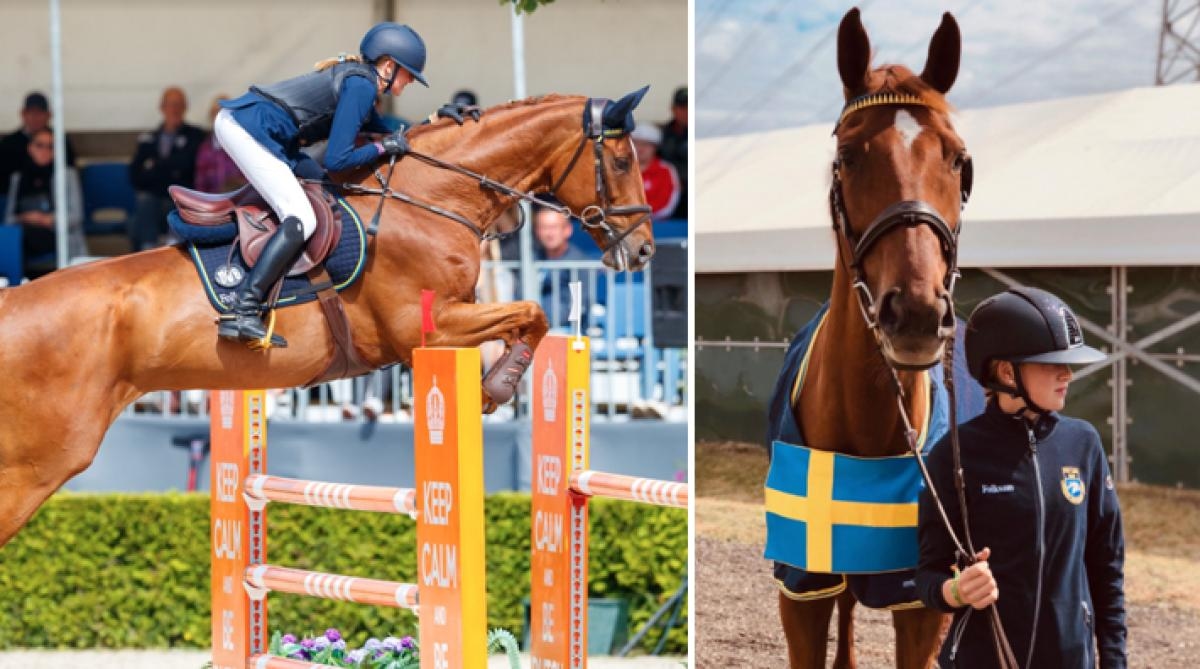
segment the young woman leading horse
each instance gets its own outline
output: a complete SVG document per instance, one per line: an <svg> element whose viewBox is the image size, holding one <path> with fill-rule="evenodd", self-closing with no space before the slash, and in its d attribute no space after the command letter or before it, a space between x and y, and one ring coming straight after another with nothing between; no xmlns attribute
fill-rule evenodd
<svg viewBox="0 0 1200 669"><path fill-rule="evenodd" d="M854 667L852 610L856 602L893 611L897 668L931 667L947 620L943 613L922 607L912 583L916 559L916 504L921 478L910 450L921 450L946 431L946 393L932 367L940 362L957 326L952 303L961 212L971 188L971 162L952 125L945 96L958 76L961 33L948 12L932 38L925 67L919 77L899 64L870 68L871 46L857 9L848 12L839 26L837 56L846 103L834 129L838 149L833 163L830 202L837 252L830 301L790 347L771 405L769 432L773 460L767 483L767 557L774 559L780 610L791 667L825 667L828 627L835 603L840 607L835 667Z"/></svg>
<svg viewBox="0 0 1200 669"><path fill-rule="evenodd" d="M369 241L364 276L341 294L358 356L374 367L408 361L421 340L421 290L435 290L435 331L427 337L430 346L472 346L498 339L535 348L548 327L538 303L475 304L475 286L480 267L480 238L520 193L552 191L563 206L580 215L611 268L637 270L647 263L654 250L641 178L628 134L642 90L615 101L553 95L488 109L478 122L460 126L447 119L413 129L407 136L413 150L390 171L388 164L342 174L344 183L369 188L390 173L388 195L364 193L346 198L360 212L381 211L377 235ZM70 268L20 287L0 290L0 317L5 339L0 355L5 382L0 385L0 546L7 542L51 493L90 464L107 428L124 407L145 392L174 389L292 387L316 377L334 354L335 342L317 303L279 310L277 327L286 333L293 346L260 352L192 326L215 317L186 250L178 245ZM463 221L398 200L396 191L424 202L433 202Z"/></svg>

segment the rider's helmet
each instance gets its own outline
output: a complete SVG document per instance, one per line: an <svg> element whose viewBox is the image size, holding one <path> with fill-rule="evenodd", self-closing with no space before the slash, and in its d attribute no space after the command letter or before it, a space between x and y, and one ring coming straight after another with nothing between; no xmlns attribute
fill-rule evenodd
<svg viewBox="0 0 1200 669"><path fill-rule="evenodd" d="M1020 375L1018 363L1030 362L1053 364L1087 364L1105 359L1105 354L1085 344L1077 317L1063 301L1049 292L1035 288L1018 286L988 298L978 305L972 313L967 324L965 346L970 374L985 387L1022 398L1028 407L1039 413L1045 413L1029 397ZM1014 363L1016 387L1005 386L989 376L989 366L993 360L1005 360Z"/></svg>
<svg viewBox="0 0 1200 669"><path fill-rule="evenodd" d="M385 55L413 75L414 79L423 85L429 86L422 72L426 61L426 49L423 40L411 27L391 22L382 22L372 27L364 36L360 45L360 52L367 61L373 63Z"/></svg>

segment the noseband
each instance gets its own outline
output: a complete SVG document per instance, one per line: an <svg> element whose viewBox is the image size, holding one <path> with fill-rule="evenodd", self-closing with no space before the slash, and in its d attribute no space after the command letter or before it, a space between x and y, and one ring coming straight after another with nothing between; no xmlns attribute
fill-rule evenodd
<svg viewBox="0 0 1200 669"><path fill-rule="evenodd" d="M877 306L865 280L863 261L877 241L895 229L924 225L929 227L939 239L943 256L947 263L947 272L943 279L943 286L946 290L948 306L952 307L953 290L960 275L957 264L958 229L952 229L935 207L922 200L905 200L890 205L874 219L860 236L852 230L845 205L841 175L842 164L839 156L831 165L832 178L829 196L832 222L837 235L839 259L843 238L851 253L852 261L850 265L855 275L852 287L865 322L878 341L880 337ZM918 97L905 94L877 93L855 98L847 103L834 130L835 137L843 119L851 113L867 107L886 105L928 105ZM972 187L973 171L971 160L967 158L963 165L960 180L960 212L968 201ZM939 337L945 339L953 333L954 323L953 308L947 308L948 320L939 327Z"/></svg>

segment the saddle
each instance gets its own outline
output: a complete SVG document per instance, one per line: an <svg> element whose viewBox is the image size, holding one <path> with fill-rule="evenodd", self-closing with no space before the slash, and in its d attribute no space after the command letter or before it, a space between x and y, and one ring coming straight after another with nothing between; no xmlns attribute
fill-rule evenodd
<svg viewBox="0 0 1200 669"><path fill-rule="evenodd" d="M277 217L265 199L250 185L225 193L206 193L174 185L168 189L182 220L195 226L214 227L236 223L241 254L248 267L254 266L266 242L278 227ZM302 187L316 215L317 225L305 248L286 275L291 276L301 275L318 266L326 259L341 237L342 227L342 214L333 197L319 184L302 182Z"/></svg>

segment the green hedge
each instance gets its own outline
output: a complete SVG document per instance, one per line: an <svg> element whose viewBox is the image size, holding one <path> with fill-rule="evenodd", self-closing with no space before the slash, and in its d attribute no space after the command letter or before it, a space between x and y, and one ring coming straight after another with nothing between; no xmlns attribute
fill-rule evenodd
<svg viewBox="0 0 1200 669"><path fill-rule="evenodd" d="M0 647L108 648L210 647L209 496L200 494L59 494L52 498L12 542L0 550ZM687 568L687 519L685 511L596 499L591 503L590 590L594 597L620 597L630 602L631 636L675 590ZM269 505L268 555L271 564L389 580L416 582L415 524L409 519L386 514L356 513L287 505ZM506 628L520 637L523 624L522 599L529 595L529 495L508 493L488 496L486 513L489 626ZM303 635L337 626L352 645L374 636L416 634L416 618L407 611L273 593L269 597L269 628ZM686 619L670 635L667 652L687 653ZM643 644L650 648L659 636L657 630Z"/></svg>

